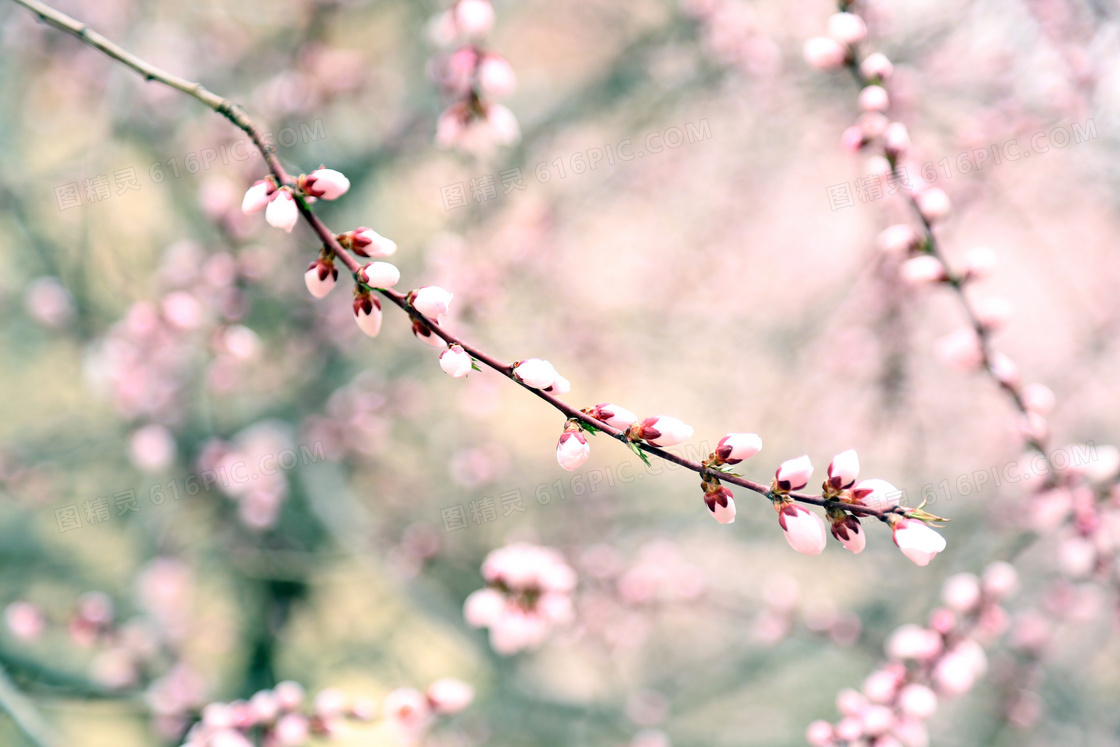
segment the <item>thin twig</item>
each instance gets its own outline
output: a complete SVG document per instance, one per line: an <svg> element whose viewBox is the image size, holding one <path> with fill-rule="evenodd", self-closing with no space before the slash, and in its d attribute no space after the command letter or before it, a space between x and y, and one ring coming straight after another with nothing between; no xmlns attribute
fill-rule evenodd
<svg viewBox="0 0 1120 747"><path fill-rule="evenodd" d="M54 747L60 741L43 719L31 701L17 688L8 675L5 668L0 664L0 708L10 716L15 724L31 743L39 747Z"/></svg>
<svg viewBox="0 0 1120 747"><path fill-rule="evenodd" d="M149 82L159 82L194 98L228 119L247 134L264 157L272 174L280 185L295 187L295 182L276 158L274 146L264 139L263 133L241 106L210 91L200 84L176 76L133 55L82 23L36 0L12 0L30 10L44 22L70 34L137 72ZM632 443L625 434L565 403L548 393L525 385L514 376L511 365L503 363L456 337L412 307L407 296L390 289L375 289L383 296L450 345L459 345L472 357L545 401L569 418L575 419L627 444ZM770 486L719 470L642 442L634 442L637 447L646 453L677 464L701 475L745 488L768 497L772 496ZM296 203L300 213L323 244L353 273L357 274L362 266L339 242L335 234L312 210L305 200L297 194ZM789 498L799 502L824 507L838 507L861 516L874 517L886 522L891 515L907 514L906 508L890 507L882 510L809 494L788 493Z"/></svg>

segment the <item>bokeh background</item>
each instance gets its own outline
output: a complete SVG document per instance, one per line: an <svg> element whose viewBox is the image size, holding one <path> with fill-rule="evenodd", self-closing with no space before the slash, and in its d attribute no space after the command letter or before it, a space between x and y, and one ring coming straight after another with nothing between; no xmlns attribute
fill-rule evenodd
<svg viewBox="0 0 1120 747"><path fill-rule="evenodd" d="M152 62L237 100L279 137L279 157L294 174L325 164L351 177L350 194L317 210L337 232L365 224L396 241L403 288L439 283L456 294L448 327L503 360L546 356L573 384L568 403L617 402L642 415L675 414L697 429L683 453L702 459L726 431L759 432L765 449L741 471L765 482L780 461L807 452L821 475L833 453L855 447L866 477L885 478L948 518L948 549L925 569L902 559L884 526L868 525L868 550L854 557L834 543L816 559L790 551L765 500L740 490L738 522L721 527L706 512L694 473L642 465L623 447L600 436L585 467L567 474L553 456L563 417L488 370L452 381L392 307L376 341L355 328L346 287L314 302L301 277L319 247L302 224L288 236L239 211L243 189L265 173L237 130L195 101L142 79L7 2L0 4L0 388L0 602L9 609L0 665L67 743L89 747L175 744L203 703L245 697L284 678L374 698L451 675L476 687L476 703L428 737L432 745L800 745L811 719L835 719L835 693L863 681L895 626L925 619L945 578L1011 552L1028 509L1029 482L978 485L977 472L1027 471L1014 410L988 378L949 371L935 356L936 341L965 321L951 293L902 287L875 237L909 213L898 196L835 205L828 190L870 173L864 159L840 148L840 133L858 114L851 78L812 72L800 49L836 9L825 2L499 1L487 46L510 60L520 85L505 102L521 123L520 143L479 155L435 147L436 120L447 103L428 73L437 50L425 28L440 2L105 2L57 5ZM909 126L918 164L933 162L955 211L940 233L951 262L978 245L994 248L1001 265L969 293L1009 299L1015 312L995 343L1057 395L1054 442L1105 445L1119 439L1117 195L1117 9L1105 3L1041 2L877 2L864 6L874 45L895 60L894 115ZM1060 541L1043 539L1017 558L1023 587L1012 609L1071 608L1028 681L1012 677L1017 653L996 645L984 683L931 718L932 745L1111 745L1120 742L1116 593L1111 585L1060 580ZM462 601L483 584L479 568L488 551L518 540L556 547L579 573L575 619L538 650L504 657L463 620ZM1091 138L961 174L958 155L1076 125ZM202 473L244 461L253 475L263 456L276 458L275 474L208 484ZM338 736L334 744L396 744L378 721ZM574 165L626 140L633 160ZM25 743L10 719L0 718L2 743ZM514 168L523 182L505 194L501 174ZM41 613L41 632L27 636L31 608Z"/></svg>

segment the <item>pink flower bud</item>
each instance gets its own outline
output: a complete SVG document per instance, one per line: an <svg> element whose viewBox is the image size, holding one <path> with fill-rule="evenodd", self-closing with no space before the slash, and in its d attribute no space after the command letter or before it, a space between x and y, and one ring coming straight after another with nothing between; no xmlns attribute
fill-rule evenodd
<svg viewBox="0 0 1120 747"><path fill-rule="evenodd" d="M692 437L694 431L693 427L676 418L667 416L657 416L644 419L637 425L636 436L655 446L672 446L682 443Z"/></svg>
<svg viewBox="0 0 1120 747"><path fill-rule="evenodd" d="M951 203L947 194L939 188L934 187L919 192L915 198L919 210L924 219L930 223L936 223L942 221L949 215L951 208Z"/></svg>
<svg viewBox="0 0 1120 747"><path fill-rule="evenodd" d="M513 373L518 380L527 386L539 389L545 389L553 385L558 375L553 366L547 361L536 358L530 358L519 362L513 369Z"/></svg>
<svg viewBox="0 0 1120 747"><path fill-rule="evenodd" d="M299 212L294 199L290 191L286 189L281 189L274 193L266 208L266 221L274 227L282 229L290 233L298 221L299 217Z"/></svg>
<svg viewBox="0 0 1120 747"><path fill-rule="evenodd" d="M385 717L394 728L406 739L416 741L415 737L427 727L431 718L431 709L427 698L420 692L412 688L398 688L387 695L383 703L382 710Z"/></svg>
<svg viewBox="0 0 1120 747"><path fill-rule="evenodd" d="M970 639L964 639L958 643L939 660L932 673L931 678L937 689L948 695L961 695L970 690L978 678L987 671L987 658L979 644Z"/></svg>
<svg viewBox="0 0 1120 747"><path fill-rule="evenodd" d="M865 548L867 536L863 533L859 518L850 515L838 520L832 520L831 525L831 533L843 546L854 554L860 554Z"/></svg>
<svg viewBox="0 0 1120 747"><path fill-rule="evenodd" d="M889 108L890 100L887 91L881 86L875 84L864 87L859 94L859 105L862 110L866 112L882 112Z"/></svg>
<svg viewBox="0 0 1120 747"><path fill-rule="evenodd" d="M987 247L978 247L971 250L965 255L964 262L965 275L969 279L979 279L988 276L995 268L998 263L998 258L995 252Z"/></svg>
<svg viewBox="0 0 1120 747"><path fill-rule="evenodd" d="M783 530L787 541L792 548L798 552L808 555L819 555L824 549L826 545L826 534L823 520L816 514L802 507L788 502L779 508L779 523Z"/></svg>
<svg viewBox="0 0 1120 747"><path fill-rule="evenodd" d="M1018 366L1012 359L1002 352L997 351L991 354L989 362L989 369L994 378L1003 385L1011 387L1017 386L1020 381L1020 374Z"/></svg>
<svg viewBox="0 0 1120 747"><path fill-rule="evenodd" d="M860 115L857 124L866 139L870 140L883 135L891 123L888 118L880 112L876 111L867 111Z"/></svg>
<svg viewBox="0 0 1120 747"><path fill-rule="evenodd" d="M486 120L489 134L494 144L506 146L513 145L521 140L521 130L517 119L511 110L500 104L491 104L485 107Z"/></svg>
<svg viewBox="0 0 1120 747"><path fill-rule="evenodd" d="M944 265L937 257L930 255L923 255L906 260L899 268L900 277L907 286L914 287L944 281L948 278Z"/></svg>
<svg viewBox="0 0 1120 747"><path fill-rule="evenodd" d="M341 173L335 170L325 168L321 168L312 172L302 180L300 186L303 192L310 196L327 200L334 200L347 192L350 187L350 181Z"/></svg>
<svg viewBox="0 0 1120 747"><path fill-rule="evenodd" d="M328 688L319 692L314 698L312 707L315 715L322 719L327 720L333 719L343 715L348 708L349 698L344 692L336 688Z"/></svg>
<svg viewBox="0 0 1120 747"><path fill-rule="evenodd" d="M247 190L244 196L242 206L242 210L244 214L252 214L264 209L269 204L271 196L276 189L274 184L271 179L264 179L256 182Z"/></svg>
<svg viewBox="0 0 1120 747"><path fill-rule="evenodd" d="M489 0L459 0L452 9L456 26L460 34L468 36L482 36L488 33L494 24L495 16L493 8Z"/></svg>
<svg viewBox="0 0 1120 747"><path fill-rule="evenodd" d="M992 330L1001 329L1011 317L1013 310L1012 304L1006 299L997 296L973 300L972 307L977 321L986 328Z"/></svg>
<svg viewBox="0 0 1120 747"><path fill-rule="evenodd" d="M132 463L139 469L152 473L158 473L170 466L176 456L177 448L174 436L166 426L159 424L150 424L140 428L132 434L129 444L129 453Z"/></svg>
<svg viewBox="0 0 1120 747"><path fill-rule="evenodd" d="M352 308L358 327L366 334L371 337L376 337L379 333L382 322L381 304L377 298L367 293L363 293L354 298Z"/></svg>
<svg viewBox="0 0 1120 747"><path fill-rule="evenodd" d="M888 228L881 232L878 238L878 244L883 251L894 254L903 254L918 247L920 240L917 233L911 226L904 224L898 224Z"/></svg>
<svg viewBox="0 0 1120 747"><path fill-rule="evenodd" d="M811 723L807 728L806 737L808 744L812 747L829 747L833 742L833 727L827 722L822 720L818 720Z"/></svg>
<svg viewBox="0 0 1120 747"><path fill-rule="evenodd" d="M15 601L8 606L5 611L5 620L9 630L16 639L23 642L28 642L36 640L41 636L46 627L46 621L39 607L27 601Z"/></svg>
<svg viewBox="0 0 1120 747"><path fill-rule="evenodd" d="M426 695L434 712L441 715L452 715L462 712L474 701L474 688L464 681L452 678L443 678L431 684L426 691Z"/></svg>
<svg viewBox="0 0 1120 747"><path fill-rule="evenodd" d="M891 174L891 165L887 158L881 155L876 154L867 159L866 168L869 174L877 175L881 177L886 177Z"/></svg>
<svg viewBox="0 0 1120 747"><path fill-rule="evenodd" d="M962 328L939 339L935 345L935 352L945 365L951 369L966 373L974 371L979 367L983 359L983 355L978 337L972 328Z"/></svg>
<svg viewBox="0 0 1120 747"><path fill-rule="evenodd" d="M612 427L620 430L624 430L639 419L634 413L617 405L606 403L601 403L592 408L589 413L592 417L603 422Z"/></svg>
<svg viewBox="0 0 1120 747"><path fill-rule="evenodd" d="M808 483L813 471L809 456L805 455L800 457L783 462L778 469L775 477L781 490L789 491L802 489ZM822 537L823 535L823 524L822 526Z"/></svg>
<svg viewBox="0 0 1120 747"><path fill-rule="evenodd" d="M904 687L899 694L899 707L904 714L920 719L928 719L937 711L938 701L936 694L927 686L917 683L912 683Z"/></svg>
<svg viewBox="0 0 1120 747"><path fill-rule="evenodd" d="M997 600L1006 599L1016 592L1019 584L1017 571L1011 564L1004 561L997 561L988 565L983 572L982 581L984 592Z"/></svg>
<svg viewBox="0 0 1120 747"><path fill-rule="evenodd" d="M350 247L356 255L371 258L387 257L395 253L397 249L396 243L382 236L372 229L365 227L361 227L347 234Z"/></svg>
<svg viewBox="0 0 1120 747"><path fill-rule="evenodd" d="M270 690L263 690L254 694L249 700L249 707L257 723L266 724L272 723L277 717L280 711L280 706L277 698L274 692Z"/></svg>
<svg viewBox="0 0 1120 747"><path fill-rule="evenodd" d="M852 13L840 12L830 16L827 23L827 30L830 37L840 43L849 46L853 46L863 43L867 38L867 28L862 18Z"/></svg>
<svg viewBox="0 0 1120 747"><path fill-rule="evenodd" d="M848 488L854 483L859 471L859 461L855 450L849 449L835 456L827 469L828 483L831 487L837 490Z"/></svg>
<svg viewBox="0 0 1120 747"><path fill-rule="evenodd" d="M884 705L873 705L866 710L862 716L864 733L871 736L881 737L892 728L895 719L893 711ZM876 747L889 747L889 736L875 740Z"/></svg>
<svg viewBox="0 0 1120 747"><path fill-rule="evenodd" d="M969 613L978 606L981 600L981 591L980 580L975 574L964 572L953 575L946 579L942 586L941 598L945 605L952 609L962 613Z"/></svg>
<svg viewBox="0 0 1120 747"><path fill-rule="evenodd" d="M441 337L433 332L431 327L427 324L417 320L413 320L412 325L412 332L417 339L433 347L440 348L444 348L447 344Z"/></svg>
<svg viewBox="0 0 1120 747"><path fill-rule="evenodd" d="M849 152L853 153L857 152L869 141L861 127L854 125L845 129L841 136L841 145L843 149Z"/></svg>
<svg viewBox="0 0 1120 747"><path fill-rule="evenodd" d="M893 524L893 539L895 543L910 560L920 566L927 566L934 556L946 548L946 540L938 533L925 524L916 520L900 519Z"/></svg>
<svg viewBox="0 0 1120 747"><path fill-rule="evenodd" d="M310 727L308 719L303 714L289 713L279 719L274 729L273 734L277 747L300 747L308 741L310 734Z"/></svg>
<svg viewBox="0 0 1120 747"><path fill-rule="evenodd" d="M299 683L292 681L283 681L276 685L274 692L278 703L281 709L285 711L292 711L301 707L304 699L304 689Z"/></svg>
<svg viewBox="0 0 1120 747"><path fill-rule="evenodd" d="M431 319L438 321L449 312L449 306L454 294L438 286L426 286L412 292L412 306L423 315Z"/></svg>
<svg viewBox="0 0 1120 747"><path fill-rule="evenodd" d="M762 441L758 435L751 433L730 433L723 437L717 445L716 454L725 464L736 464L757 454L762 449Z"/></svg>
<svg viewBox="0 0 1120 747"><path fill-rule="evenodd" d="M442 370L453 378L460 378L465 376L473 370L473 359L460 345L453 345L440 354L439 363Z"/></svg>
<svg viewBox="0 0 1120 747"><path fill-rule="evenodd" d="M835 40L827 37L816 37L807 40L804 44L803 49L804 58L809 65L815 69L822 71L837 70L843 66L847 58L848 52L846 48Z"/></svg>
<svg viewBox="0 0 1120 747"><path fill-rule="evenodd" d="M554 394L565 394L571 391L571 385L569 380L557 373L552 384L544 389L544 391Z"/></svg>
<svg viewBox="0 0 1120 747"><path fill-rule="evenodd" d="M561 436L558 442L556 450L557 460L561 467L569 471L574 471L585 463L590 454L590 447L584 434L578 431L566 431Z"/></svg>
<svg viewBox="0 0 1120 747"><path fill-rule="evenodd" d="M391 288L400 281L400 273L397 267L388 262L374 262L364 265L359 271L359 278L367 285L374 288Z"/></svg>
<svg viewBox="0 0 1120 747"><path fill-rule="evenodd" d="M935 658L941 653L943 645L942 635L933 630L912 624L906 624L893 631L886 641L885 652L889 658L901 661L904 660L929 661Z"/></svg>
<svg viewBox="0 0 1120 747"><path fill-rule="evenodd" d="M860 73L866 78L874 80L886 80L890 78L893 72L893 66L889 59L883 54L877 52L869 55L860 63Z"/></svg>
<svg viewBox="0 0 1120 747"><path fill-rule="evenodd" d="M1053 409L1056 403L1056 399L1052 390L1040 383L1033 383L1025 386L1021 394L1024 405L1030 411L1044 416L1050 413Z"/></svg>
<svg viewBox="0 0 1120 747"><path fill-rule="evenodd" d="M516 76L510 63L503 56L493 53L486 53L478 64L477 73L478 84L483 94L492 98L502 98L512 93L516 87Z"/></svg>
<svg viewBox="0 0 1120 747"><path fill-rule="evenodd" d="M489 627L502 615L506 605L505 600L501 593L492 588L484 588L471 593L464 602L464 617L467 623L473 627Z"/></svg>
<svg viewBox="0 0 1120 747"><path fill-rule="evenodd" d="M886 127L884 134L884 147L888 154L897 159L909 149L910 145L910 139L906 126L898 122L893 122Z"/></svg>
<svg viewBox="0 0 1120 747"><path fill-rule="evenodd" d="M720 524L729 524L735 521L736 510L732 492L725 487L721 486L712 491L705 491L704 499L706 505Z"/></svg>
<svg viewBox="0 0 1120 747"><path fill-rule="evenodd" d="M902 491L883 479L873 478L861 481L852 487L852 496L855 503L878 510L886 510L898 505L902 496Z"/></svg>
<svg viewBox="0 0 1120 747"><path fill-rule="evenodd" d="M338 272L332 261L320 258L310 263L305 273L305 283L312 296L316 298L323 298L333 289L338 277Z"/></svg>

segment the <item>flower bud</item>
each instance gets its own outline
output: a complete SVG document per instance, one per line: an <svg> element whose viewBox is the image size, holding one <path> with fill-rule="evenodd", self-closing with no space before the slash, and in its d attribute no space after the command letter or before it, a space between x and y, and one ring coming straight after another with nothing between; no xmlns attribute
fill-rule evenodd
<svg viewBox="0 0 1120 747"><path fill-rule="evenodd" d="M502 98L512 93L516 87L516 76L510 63L503 56L493 53L485 53L478 65L476 74L479 87L482 93L491 98Z"/></svg>
<svg viewBox="0 0 1120 747"><path fill-rule="evenodd" d="M922 285L945 281L948 277L943 263L937 257L930 255L922 255L907 260L902 263L899 269L900 276L904 283L911 287L917 287Z"/></svg>
<svg viewBox="0 0 1120 747"><path fill-rule="evenodd" d="M412 325L412 331L415 337L425 343L434 347L442 348L447 344L443 339L433 332L431 327L426 323L417 320L413 320Z"/></svg>
<svg viewBox="0 0 1120 747"><path fill-rule="evenodd" d="M356 291L352 307L358 327L370 337L376 337L379 333L382 321L382 312L379 300L367 292Z"/></svg>
<svg viewBox="0 0 1120 747"><path fill-rule="evenodd" d="M470 684L454 678L443 678L431 684L425 692L433 711L441 715L453 715L465 710L474 700L474 689Z"/></svg>
<svg viewBox="0 0 1120 747"><path fill-rule="evenodd" d="M862 531L861 523L857 517L850 515L843 515L831 520L831 532L834 537L841 542L843 546L854 554L859 554L865 548L866 536Z"/></svg>
<svg viewBox="0 0 1120 747"><path fill-rule="evenodd" d="M412 292L411 305L421 314L431 319L438 321L449 312L449 306L454 294L438 286L426 286Z"/></svg>
<svg viewBox="0 0 1120 747"><path fill-rule="evenodd" d="M569 380L558 374L557 373L552 384L544 389L544 391L554 394L565 394L571 391L571 385Z"/></svg>
<svg viewBox="0 0 1120 747"><path fill-rule="evenodd" d="M705 489L704 501L706 505L720 524L729 524L735 521L736 510L732 492L724 486L715 486L713 490Z"/></svg>
<svg viewBox="0 0 1120 747"><path fill-rule="evenodd" d="M851 488L852 499L854 503L878 510L883 511L898 505L902 496L902 491L883 479L873 478L872 479L862 480Z"/></svg>
<svg viewBox="0 0 1120 747"><path fill-rule="evenodd" d="M1029 411L1045 416L1052 411L1056 403L1056 399L1052 390L1040 383L1034 383L1024 386L1021 394L1024 405Z"/></svg>
<svg viewBox="0 0 1120 747"><path fill-rule="evenodd" d="M975 371L983 361L983 354L978 337L973 329L964 327L939 339L935 344L935 353L948 368L966 373Z"/></svg>
<svg viewBox="0 0 1120 747"><path fill-rule="evenodd" d="M970 280L979 279L990 275L998 263L998 258L995 252L987 247L978 247L969 251L964 258L964 266L965 276Z"/></svg>
<svg viewBox="0 0 1120 747"><path fill-rule="evenodd" d="M841 145L847 152L856 153L868 142L868 138L861 127L854 125L845 129L841 136Z"/></svg>
<svg viewBox="0 0 1120 747"><path fill-rule="evenodd" d="M264 179L256 182L247 190L243 198L242 209L243 213L247 214L256 213L263 209L269 204L270 198L276 188L271 179Z"/></svg>
<svg viewBox="0 0 1120 747"><path fill-rule="evenodd" d="M599 420L614 428L621 430L627 429L630 425L638 420L638 417L633 413L617 405L606 403L601 403L590 409L588 413L590 416Z"/></svg>
<svg viewBox="0 0 1120 747"><path fill-rule="evenodd" d="M371 258L387 257L395 253L397 249L396 243L382 236L372 229L365 227L361 227L343 235L340 239L346 239L341 242L359 256Z"/></svg>
<svg viewBox="0 0 1120 747"><path fill-rule="evenodd" d="M826 721L818 720L811 723L807 728L806 737L807 743L812 747L830 747L833 743L833 727Z"/></svg>
<svg viewBox="0 0 1120 747"><path fill-rule="evenodd" d="M545 389L553 385L558 375L553 366L547 361L536 358L530 358L519 362L513 369L513 373L518 381L532 388Z"/></svg>
<svg viewBox="0 0 1120 747"><path fill-rule="evenodd" d="M716 454L724 464L736 464L757 454L762 449L762 441L758 435L751 433L730 433L723 437L717 445Z"/></svg>
<svg viewBox="0 0 1120 747"><path fill-rule="evenodd" d="M368 286L375 288L389 288L397 284L400 279L400 273L397 267L387 262L373 262L365 265L358 271L359 279Z"/></svg>
<svg viewBox="0 0 1120 747"><path fill-rule="evenodd" d="M910 560L920 566L927 566L934 556L945 549L946 541L941 535L920 521L902 518L893 523L893 539L895 543Z"/></svg>
<svg viewBox="0 0 1120 747"><path fill-rule="evenodd" d="M866 112L882 112L889 108L889 96L886 90L881 86L875 84L864 87L859 94L859 105L862 110Z"/></svg>
<svg viewBox="0 0 1120 747"><path fill-rule="evenodd" d="M350 187L350 181L341 173L333 169L321 168L300 179L300 188L306 195L327 200L334 200L346 193Z"/></svg>
<svg viewBox="0 0 1120 747"><path fill-rule="evenodd" d="M905 624L893 631L885 643L885 652L888 657L900 661L910 659L918 661L929 661L935 658L941 653L943 645L942 635L935 631L915 624Z"/></svg>
<svg viewBox="0 0 1120 747"><path fill-rule="evenodd" d="M1012 304L1006 299L998 297L989 297L976 300L972 302L973 311L978 322L987 329L994 330L1001 329L1011 317L1013 310Z"/></svg>
<svg viewBox="0 0 1120 747"><path fill-rule="evenodd" d="M859 461L855 450L849 449L835 456L827 469L828 485L836 491L850 487L854 482L859 472Z"/></svg>
<svg viewBox="0 0 1120 747"><path fill-rule="evenodd" d="M814 470L808 456L804 455L800 457L783 462L776 472L775 477L779 489L784 491L798 490L806 486Z"/></svg>
<svg viewBox="0 0 1120 747"><path fill-rule="evenodd" d="M911 683L903 688L899 693L898 704L901 711L908 716L919 719L928 719L937 711L938 701L936 694L928 687L919 683Z"/></svg>
<svg viewBox="0 0 1120 747"><path fill-rule="evenodd" d="M578 430L570 430L564 432L559 439L556 450L557 460L561 467L569 471L574 471L585 463L590 454L590 447L583 433Z"/></svg>
<svg viewBox="0 0 1120 747"><path fill-rule="evenodd" d="M277 747L298 747L306 743L310 734L310 726L308 718L301 714L289 713L279 719L274 729L273 734Z"/></svg>
<svg viewBox="0 0 1120 747"><path fill-rule="evenodd" d="M862 18L852 13L840 12L829 17L827 24L828 35L837 42L849 46L855 46L867 40L867 28Z"/></svg>
<svg viewBox="0 0 1120 747"><path fill-rule="evenodd" d="M290 233L298 221L299 217L299 212L292 194L288 189L284 188L275 192L266 208L266 221L274 227L282 229Z"/></svg>
<svg viewBox="0 0 1120 747"><path fill-rule="evenodd" d="M459 345L453 345L440 354L439 361L442 370L454 378L460 378L466 376L473 368L473 358Z"/></svg>
<svg viewBox="0 0 1120 747"><path fill-rule="evenodd" d="M493 8L489 0L459 0L452 9L456 26L460 33L467 36L482 36L488 33L494 24L495 16Z"/></svg>
<svg viewBox="0 0 1120 747"><path fill-rule="evenodd" d="M822 71L837 70L843 66L847 58L848 53L844 46L833 39L826 37L816 37L807 40L804 44L803 49L804 58L809 65L815 69Z"/></svg>
<svg viewBox="0 0 1120 747"><path fill-rule="evenodd" d="M655 416L630 425L630 431L635 437L646 441L655 446L671 446L679 444L691 438L694 432L693 427L676 418L667 416Z"/></svg>
<svg viewBox="0 0 1120 747"><path fill-rule="evenodd" d="M312 296L316 298L323 298L334 288L338 275L338 270L330 259L320 258L310 263L305 273L305 283Z"/></svg>
<svg viewBox="0 0 1120 747"><path fill-rule="evenodd" d="M879 234L878 243L881 249L886 252L900 255L917 248L921 242L917 233L911 226L904 224L897 224L886 229Z"/></svg>
<svg viewBox="0 0 1120 747"><path fill-rule="evenodd" d="M869 55L860 63L860 73L866 78L873 80L885 81L890 78L893 72L893 66L889 59L883 54L877 52Z"/></svg>
<svg viewBox="0 0 1120 747"><path fill-rule="evenodd" d="M890 120L883 114L877 111L870 111L862 113L857 121L857 125L862 132L865 138L869 140L879 137L885 133L890 124Z"/></svg>
<svg viewBox="0 0 1120 747"><path fill-rule="evenodd" d="M975 574L964 572L954 575L945 580L942 586L941 593L942 602L948 607L960 613L967 613L975 609L980 603L982 594L980 580Z"/></svg>
<svg viewBox="0 0 1120 747"><path fill-rule="evenodd" d="M928 223L935 223L942 221L949 215L951 208L951 203L947 194L939 188L934 187L924 190L916 195L915 199L920 213Z"/></svg>
<svg viewBox="0 0 1120 747"><path fill-rule="evenodd" d="M996 351L991 354L989 362L989 370L993 377L1000 383L1008 387L1014 387L1018 385L1020 381L1020 372L1016 363L1007 355L999 351Z"/></svg>
<svg viewBox="0 0 1120 747"><path fill-rule="evenodd" d="M778 507L779 523L783 530L787 541L792 548L798 552L808 555L818 555L824 550L826 543L825 527L822 519L815 513L792 503L783 503Z"/></svg>
<svg viewBox="0 0 1120 747"><path fill-rule="evenodd" d="M901 122L892 122L886 128L884 132L884 148L891 157L897 159L907 151L910 147L910 139L907 128Z"/></svg>

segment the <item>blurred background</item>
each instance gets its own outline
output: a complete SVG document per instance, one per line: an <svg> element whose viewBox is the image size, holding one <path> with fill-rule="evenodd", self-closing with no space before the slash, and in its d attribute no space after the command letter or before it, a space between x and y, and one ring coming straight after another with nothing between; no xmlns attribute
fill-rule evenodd
<svg viewBox="0 0 1120 747"><path fill-rule="evenodd" d="M319 248L305 225L287 235L240 211L242 192L266 171L240 131L190 98L149 83L8 2L0 3L0 387L0 604L8 610L0 640L1 692L17 686L67 745L178 745L205 703L246 698L285 679L381 701L390 691L453 676L475 687L474 704L421 737L430 745L803 745L809 721L836 718L835 695L872 671L893 628L926 619L946 578L1008 555L1021 539L1031 482L993 479L1030 472L1014 410L989 378L950 371L936 357L937 340L965 323L951 292L904 288L875 237L910 214L902 199L860 190L870 166L840 146L840 134L859 114L851 78L809 70L800 49L836 9L825 2L495 0L495 25L482 45L510 61L518 88L502 101L520 123L516 144L470 150L436 144L439 115L453 102L435 81L444 62L435 2L247 0L238 3L107 0L56 4L139 56L238 101L275 136L281 161L296 175L326 164L351 178L350 194L316 210L336 232L366 225L399 243L400 290L438 283L456 294L446 327L504 361L543 356L572 382L571 405L617 402L641 415L674 414L697 429L680 453L702 459L729 430L760 433L765 448L738 471L766 483L781 460L809 453L820 476L834 453L856 448L864 477L883 477L948 518L948 549L925 569L904 561L885 526L867 523L868 550L855 557L834 543L816 559L790 551L764 498L738 490L738 522L722 527L705 510L696 474L643 463L601 435L586 466L568 474L554 460L563 417L489 370L451 380L394 307L374 341L352 323L348 280L321 302L308 296L301 275ZM951 263L979 245L994 249L1000 265L968 293L1008 299L1015 312L994 343L1055 394L1054 443L1090 453L1120 439L1118 193L1117 9L1105 3L1037 2L864 3L873 46L895 61L892 115L911 128L914 179L931 176L955 204L940 234ZM1120 744L1116 588L1063 574L1061 538L1043 538L1017 557L1022 588L1007 612L1068 611L1025 680L1015 648L995 643L983 682L928 721L932 745ZM555 548L578 574L572 619L534 650L502 655L462 615L488 551L518 541ZM378 721L349 725L329 742L345 745L401 744L401 736ZM10 718L0 718L0 743L31 744ZM1030 154L976 167L976 148Z"/></svg>

